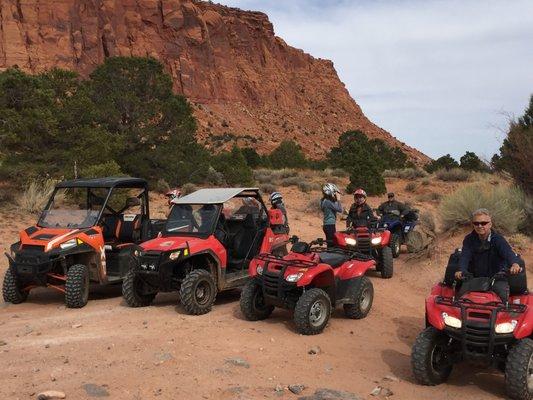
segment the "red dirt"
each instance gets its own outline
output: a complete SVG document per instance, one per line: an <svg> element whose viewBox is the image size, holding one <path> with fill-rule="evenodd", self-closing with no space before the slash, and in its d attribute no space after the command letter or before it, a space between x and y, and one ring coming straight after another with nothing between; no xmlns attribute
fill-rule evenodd
<svg viewBox="0 0 533 400"><path fill-rule="evenodd" d="M405 262L405 253L395 264L395 275L390 281L371 275L375 290L375 300L372 311L366 319L357 321L344 319L341 312L336 312L323 334L311 337L296 335L289 311L276 310L269 320L252 323L244 320L240 313L237 291L221 295L211 313L198 317L185 315L178 303L176 294L158 295L152 307L136 309L126 307L120 296L120 288L102 288L93 293L87 306L79 310L65 309L61 294L43 288L32 292L27 303L19 305L0 304L0 340L7 343L0 348L3 370L0 387L1 398L20 399L34 398L41 390L63 390L69 399L81 399L89 397L82 385L93 384L102 386L112 399L215 399L298 398L286 390L279 394L275 392L276 385L303 384L307 386L302 395L311 395L316 388L323 387L351 392L365 399L371 399L370 393L377 384L392 389L394 399L426 399L441 400L454 398L499 399L505 396L503 375L464 365L456 368L447 384L430 388L414 384L410 366L410 349L424 322L424 299L431 285L441 277L448 253L462 241L459 235L440 242L433 258L417 262ZM316 198L318 193L304 194L290 187L285 192L292 232L309 240L321 235L319 216L302 211L311 198ZM4 249L17 238L16 231L33 222L33 217L18 214L16 210L3 208L0 212L3 222L0 244ZM227 358L241 358L250 364L249 368L229 365ZM406 182L389 183L389 188L400 193ZM308 355L308 350L316 345L322 349L318 355ZM533 254L530 250L525 256L527 265L533 265ZM383 381L386 375L395 375L400 382ZM6 269L5 257L1 262L0 274ZM164 201L159 199L159 211L164 212ZM377 199L371 198L370 203L377 206Z"/></svg>

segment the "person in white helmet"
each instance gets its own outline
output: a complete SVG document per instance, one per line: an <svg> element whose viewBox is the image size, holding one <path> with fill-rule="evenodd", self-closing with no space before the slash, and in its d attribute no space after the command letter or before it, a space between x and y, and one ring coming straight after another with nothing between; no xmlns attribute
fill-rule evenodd
<svg viewBox="0 0 533 400"><path fill-rule="evenodd" d="M323 212L323 229L328 247L332 247L334 242L334 236L336 232L336 214L344 212L339 199L340 192L337 186L331 183L326 183L322 189L323 196L320 202L320 206Z"/></svg>
<svg viewBox="0 0 533 400"><path fill-rule="evenodd" d="M283 201L283 198L280 192L272 192L269 198L271 205L273 209L278 209L282 211L284 218L284 224L288 229L288 220L286 208Z"/></svg>

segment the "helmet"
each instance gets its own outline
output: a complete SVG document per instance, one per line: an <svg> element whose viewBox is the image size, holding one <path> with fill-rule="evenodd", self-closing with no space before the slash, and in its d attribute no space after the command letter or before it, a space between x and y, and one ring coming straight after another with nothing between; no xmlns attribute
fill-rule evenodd
<svg viewBox="0 0 533 400"><path fill-rule="evenodd" d="M282 202L283 200L283 198L280 192L273 192L272 194L271 192L269 199L271 204L277 204Z"/></svg>
<svg viewBox="0 0 533 400"><path fill-rule="evenodd" d="M164 195L167 197L168 201L168 205L171 205L173 200L177 198L181 197L181 191L177 188L170 190Z"/></svg>
<svg viewBox="0 0 533 400"><path fill-rule="evenodd" d="M366 199L367 195L367 194L364 189L360 188L358 188L354 193L354 197L361 196L365 197Z"/></svg>
<svg viewBox="0 0 533 400"><path fill-rule="evenodd" d="M358 188L360 189L355 190L354 195L354 199L357 205L363 205L366 201L367 194L366 193L362 188Z"/></svg>
<svg viewBox="0 0 533 400"><path fill-rule="evenodd" d="M336 185L331 183L327 183L323 186L322 190L323 194L327 195L326 196L332 197L336 194L334 193L340 193L340 191Z"/></svg>

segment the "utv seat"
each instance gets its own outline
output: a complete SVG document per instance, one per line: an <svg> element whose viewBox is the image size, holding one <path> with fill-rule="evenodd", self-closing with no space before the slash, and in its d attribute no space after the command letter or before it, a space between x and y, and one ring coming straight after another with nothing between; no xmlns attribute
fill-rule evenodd
<svg viewBox="0 0 533 400"><path fill-rule="evenodd" d="M231 252L231 264L238 264L242 262L247 258L249 258L251 248L254 243L257 233L257 228L252 214L248 214L243 221L242 226L235 234L233 240L233 248Z"/></svg>
<svg viewBox="0 0 533 400"><path fill-rule="evenodd" d="M134 243L138 241L139 237L140 230L141 224L141 216L137 214L119 214L118 220L115 231L115 237L117 244L114 248L120 248Z"/></svg>
<svg viewBox="0 0 533 400"><path fill-rule="evenodd" d="M345 262L349 260L351 258L347 255L342 253L336 252L322 252L318 254L321 262L329 265L333 268L339 267L341 265Z"/></svg>

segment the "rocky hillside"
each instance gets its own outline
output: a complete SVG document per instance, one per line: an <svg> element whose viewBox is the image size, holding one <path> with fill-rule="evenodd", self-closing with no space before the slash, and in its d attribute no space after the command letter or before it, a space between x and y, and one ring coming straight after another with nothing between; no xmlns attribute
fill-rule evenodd
<svg viewBox="0 0 533 400"><path fill-rule="evenodd" d="M227 147L236 141L241 145L251 145L262 151L271 151L282 139L293 139L300 143L308 154L314 157L322 156L341 133L350 129L360 129L371 137L382 139L392 145L401 146L415 163L426 163L428 157L399 141L367 119L339 79L331 61L314 58L300 50L291 47L274 34L273 27L265 14L239 10L201 1L187 0L1 0L0 5L0 70L16 65L23 70L35 73L55 67L75 70L85 77L108 56L151 56L160 60L173 78L176 91L185 95L193 102L200 125L198 136L206 145L214 147Z"/></svg>

